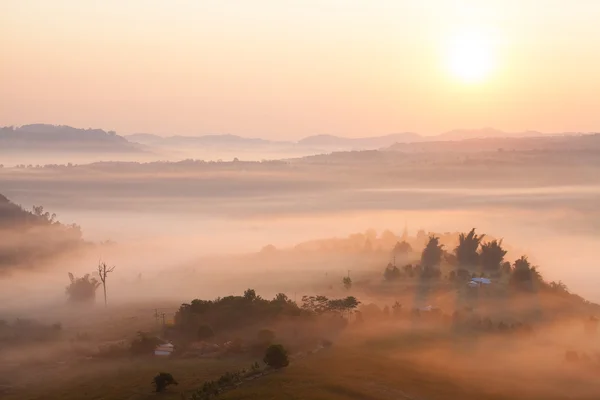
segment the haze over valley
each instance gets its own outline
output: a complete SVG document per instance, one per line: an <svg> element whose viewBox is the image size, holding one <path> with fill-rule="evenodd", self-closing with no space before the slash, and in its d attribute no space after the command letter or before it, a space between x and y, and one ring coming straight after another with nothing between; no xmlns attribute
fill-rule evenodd
<svg viewBox="0 0 600 400"><path fill-rule="evenodd" d="M0 0L0 272L0 399L5 400L288 400L600 400L600 267L600 96L600 2L512 0L236 1L150 1Z"/></svg>

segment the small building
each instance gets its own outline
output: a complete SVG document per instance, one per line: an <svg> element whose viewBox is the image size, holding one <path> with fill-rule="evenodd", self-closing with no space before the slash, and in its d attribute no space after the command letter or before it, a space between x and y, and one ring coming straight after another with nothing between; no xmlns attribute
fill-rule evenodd
<svg viewBox="0 0 600 400"><path fill-rule="evenodd" d="M173 344L169 343L165 343L167 344L162 344L157 346L155 349L154 354L157 356L169 356L173 353L174 349L174 348Z"/></svg>
<svg viewBox="0 0 600 400"><path fill-rule="evenodd" d="M487 278L472 278L471 282L474 282L480 285L482 284L487 285L491 284L491 280Z"/></svg>

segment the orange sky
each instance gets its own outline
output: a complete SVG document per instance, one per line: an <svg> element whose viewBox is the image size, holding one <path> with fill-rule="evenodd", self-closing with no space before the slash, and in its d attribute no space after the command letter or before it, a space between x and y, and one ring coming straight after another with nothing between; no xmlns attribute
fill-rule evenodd
<svg viewBox="0 0 600 400"><path fill-rule="evenodd" d="M0 126L40 122L112 129L120 133L197 134L224 133L285 139L323 133L365 137L409 130L431 135L449 129L491 126L504 130L577 131L600 131L600 0L487 0L467 1L445 0L253 0L115 0L93 1L69 0L0 0ZM451 41L465 30L469 39L487 38L483 50L493 55L490 71L483 80L473 83L459 79L451 64L458 59L459 68L469 68L478 58L469 50L457 52Z"/></svg>

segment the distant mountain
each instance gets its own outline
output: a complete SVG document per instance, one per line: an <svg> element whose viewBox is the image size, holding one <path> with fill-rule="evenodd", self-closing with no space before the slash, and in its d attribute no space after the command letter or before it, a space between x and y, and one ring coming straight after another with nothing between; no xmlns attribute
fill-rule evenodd
<svg viewBox="0 0 600 400"><path fill-rule="evenodd" d="M141 146L132 143L112 131L106 131L99 129L80 129L62 125L61 126L44 124L32 124L19 127L8 127L0 128L0 151L48 151L71 152L103 152L107 153L122 152L138 152L143 150Z"/></svg>
<svg viewBox="0 0 600 400"><path fill-rule="evenodd" d="M329 135L318 135L306 137L298 142L298 145L302 146L334 148L341 149L362 149L366 150L387 147L395 143L419 142L425 140L421 135L414 133L406 132L373 137L351 138Z"/></svg>
<svg viewBox="0 0 600 400"><path fill-rule="evenodd" d="M530 131L511 133L506 132L492 128L484 128L480 129L459 129L446 132L436 136L431 137L431 140L444 141L449 141L471 139L498 138L513 137L521 137L544 136L541 132Z"/></svg>
<svg viewBox="0 0 600 400"><path fill-rule="evenodd" d="M139 133L138 134L126 135L125 138L130 141L150 146L177 147L183 146L202 147L217 147L221 146L234 147L248 147L267 146L279 144L292 144L284 142L275 142L258 138L247 138L235 135L228 134L218 135L188 136L173 136L163 137L151 134Z"/></svg>
<svg viewBox="0 0 600 400"><path fill-rule="evenodd" d="M494 137L478 138L458 140L432 140L427 142L415 143L397 143L385 149L387 151L418 152L469 152L506 151L600 151L600 134L579 134L547 135L539 134L539 136L507 137Z"/></svg>

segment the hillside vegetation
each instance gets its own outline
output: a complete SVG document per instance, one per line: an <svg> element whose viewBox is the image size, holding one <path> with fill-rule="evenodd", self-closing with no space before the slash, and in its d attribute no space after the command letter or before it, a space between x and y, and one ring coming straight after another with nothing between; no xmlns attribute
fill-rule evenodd
<svg viewBox="0 0 600 400"><path fill-rule="evenodd" d="M31 211L25 209L9 200L0 193L0 272L16 267L34 267L37 263L44 262L65 252L73 250L84 244L80 227L75 224L66 225L61 223L56 219L56 215L44 210L43 206L34 206Z"/></svg>

